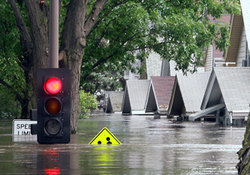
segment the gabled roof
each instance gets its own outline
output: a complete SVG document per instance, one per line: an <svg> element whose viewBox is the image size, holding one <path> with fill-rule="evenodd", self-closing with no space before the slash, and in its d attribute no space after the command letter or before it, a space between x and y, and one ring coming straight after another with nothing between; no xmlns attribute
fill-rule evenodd
<svg viewBox="0 0 250 175"><path fill-rule="evenodd" d="M122 104L123 96L124 92L122 91L106 91L105 94L105 95L109 96L107 98L106 110L104 111L108 113L115 112L121 112Z"/></svg>
<svg viewBox="0 0 250 175"><path fill-rule="evenodd" d="M234 113L247 112L248 114L249 109L250 97L250 93L249 89L250 85L250 67L225 67L223 68L216 68L212 71L204 97L202 103L201 109L205 109L212 106L219 104L225 103L225 108L226 106L227 111L230 111Z"/></svg>
<svg viewBox="0 0 250 175"><path fill-rule="evenodd" d="M189 72L187 76L181 74L177 74L174 85L171 99L169 111L171 115L177 115L189 113L194 113L201 110L200 109L201 104L203 97L208 81L210 73L206 72L208 73L198 73L190 74Z"/></svg>
<svg viewBox="0 0 250 175"><path fill-rule="evenodd" d="M231 21L230 34L230 45L225 53L225 61L228 62L236 62L237 57L240 43L240 39L241 40L243 25L244 27L242 15L232 15Z"/></svg>
<svg viewBox="0 0 250 175"><path fill-rule="evenodd" d="M175 77L173 76L166 76L162 77L153 76L151 79L149 87L149 89L146 102L146 108L145 106L146 112L153 112L164 113L168 112L169 104L171 97L174 81Z"/></svg>
<svg viewBox="0 0 250 175"><path fill-rule="evenodd" d="M122 112L125 113L132 113L132 111L140 111L144 110L146 98L150 81L148 80L127 80L126 82L126 86L124 94L123 102L122 107Z"/></svg>
<svg viewBox="0 0 250 175"><path fill-rule="evenodd" d="M241 7L242 13L241 15L233 15L231 20L230 35L230 45L232 45L228 47L225 58L226 58L226 62L236 62L238 52L240 43L240 40L242 36L242 31L244 26L245 28L246 36L246 40L250 42L250 5L249 0L240 0ZM248 44L248 50L250 50L250 44Z"/></svg>
<svg viewBox="0 0 250 175"><path fill-rule="evenodd" d="M250 5L249 0L240 0L241 4L242 12L243 19L246 33L246 37L247 41L250 41L250 13L249 8L250 10ZM250 49L250 44L248 44L248 50L250 50L249 47Z"/></svg>

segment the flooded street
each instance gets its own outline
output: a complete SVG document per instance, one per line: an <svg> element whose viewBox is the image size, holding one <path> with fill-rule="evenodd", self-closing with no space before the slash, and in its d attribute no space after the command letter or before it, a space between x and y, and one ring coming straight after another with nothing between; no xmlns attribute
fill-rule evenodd
<svg viewBox="0 0 250 175"><path fill-rule="evenodd" d="M15 138L16 142L13 142L12 134L12 122L3 120L0 124L0 174L73 174L125 174L127 175L138 174L159 175L157 174L172 175L216 175L214 174L228 175L237 174L235 167L238 161L236 152L241 148L241 144L245 133L245 127L223 127L215 126L215 123L187 122L177 122L167 118L155 119L151 115L140 116L142 115L124 116L117 114L106 115L104 114L92 115L89 119L79 120L78 130L78 134L71 136L71 142L67 144L39 145L35 141L25 142ZM107 127L116 137L122 144L117 146L107 145L87 145L103 127Z"/></svg>

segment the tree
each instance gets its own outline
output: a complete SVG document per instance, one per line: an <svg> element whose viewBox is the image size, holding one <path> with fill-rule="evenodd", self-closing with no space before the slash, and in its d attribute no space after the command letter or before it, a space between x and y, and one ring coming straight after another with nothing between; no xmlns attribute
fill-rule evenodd
<svg viewBox="0 0 250 175"><path fill-rule="evenodd" d="M109 70L115 71L121 74L127 66L133 70L133 64L136 58L142 62L147 58L151 51L154 51L164 58L169 60L174 59L177 63L177 69L181 69L185 73L188 71L194 72L197 66L201 65L204 54L204 49L214 41L221 50L225 49L229 43L228 39L229 35L228 30L228 25L223 25L216 23L210 23L211 18L218 18L225 13L238 13L240 9L237 1L225 2L184 0L180 1L161 1L160 0L147 2L141 1L118 1L114 2L110 1L106 4L102 12L99 16L99 20L94 26L87 38L85 53L83 59L81 81L83 85L88 85L93 76L89 74L97 74ZM136 71L142 72L142 69L134 69Z"/></svg>
<svg viewBox="0 0 250 175"><path fill-rule="evenodd" d="M21 114L21 118L25 118L28 114L28 107L31 95L30 90L30 86L28 78L28 69L26 69L26 65L29 64L25 59L26 55L22 51L21 40L19 32L16 26L15 18L14 18L12 9L7 1L0 3L0 14L1 12L0 21L0 68L1 98L1 111L10 116L10 112L12 115L16 115L18 110L20 110L17 106L21 106ZM16 99L19 103L19 105L17 104ZM11 116L16 117L18 116Z"/></svg>
<svg viewBox="0 0 250 175"><path fill-rule="evenodd" d="M60 50L60 67L68 67L71 71L71 102L72 106L71 117L71 127L72 133L75 133L77 128L77 120L79 116L79 89L81 74L83 83L92 72L98 73L106 70L110 68L122 69L134 62L136 58L143 60L147 57L150 52L154 51L159 54L165 59L174 59L177 63L177 69L181 69L185 71L195 71L196 66L200 65L203 54L202 50L214 41L220 49L224 49L228 44L228 28L219 24L209 23L209 16L219 18L222 14L231 13L238 13L240 8L237 0L222 0L218 2L214 0L152 0L148 1L140 0L60 0L61 8L61 18L63 22L61 25ZM18 0L18 4L13 0L8 0L12 8L16 19L16 23L21 35L22 47L25 51L25 62L29 63L28 70L28 82L33 86L33 93L36 86L36 76L37 68L48 67L48 10L49 2L46 0ZM189 65L193 65L193 69L188 70ZM26 14L20 13L25 8ZM28 21L24 20L27 15Z"/></svg>
<svg viewBox="0 0 250 175"><path fill-rule="evenodd" d="M0 119L13 119L20 115L21 109L21 105L17 101L14 94L12 93L8 93L8 89L2 85L0 83L0 98L1 96L0 105Z"/></svg>
<svg viewBox="0 0 250 175"><path fill-rule="evenodd" d="M124 90L123 84L120 82L124 79L122 74L120 74L114 71L104 71L106 72L98 73L91 73L91 75L87 77L87 78L82 84L81 82L81 87L87 92L91 92L89 93L94 94L103 90L106 91L115 91L120 89Z"/></svg>

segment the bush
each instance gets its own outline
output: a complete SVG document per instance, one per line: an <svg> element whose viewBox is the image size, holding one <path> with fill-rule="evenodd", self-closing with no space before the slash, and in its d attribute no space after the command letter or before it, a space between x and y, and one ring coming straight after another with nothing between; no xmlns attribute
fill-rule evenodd
<svg viewBox="0 0 250 175"><path fill-rule="evenodd" d="M81 112L80 113L80 117L78 118L82 119L87 118L91 111L97 108L98 103L94 95L90 93L87 93L82 90L80 90L80 108Z"/></svg>

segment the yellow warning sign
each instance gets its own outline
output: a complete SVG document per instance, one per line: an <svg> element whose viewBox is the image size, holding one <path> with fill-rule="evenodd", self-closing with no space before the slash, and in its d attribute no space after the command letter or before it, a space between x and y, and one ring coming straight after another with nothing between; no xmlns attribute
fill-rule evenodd
<svg viewBox="0 0 250 175"><path fill-rule="evenodd" d="M105 127L88 143L91 144L108 144L112 145L110 144L114 145L121 144L121 143L109 130Z"/></svg>

